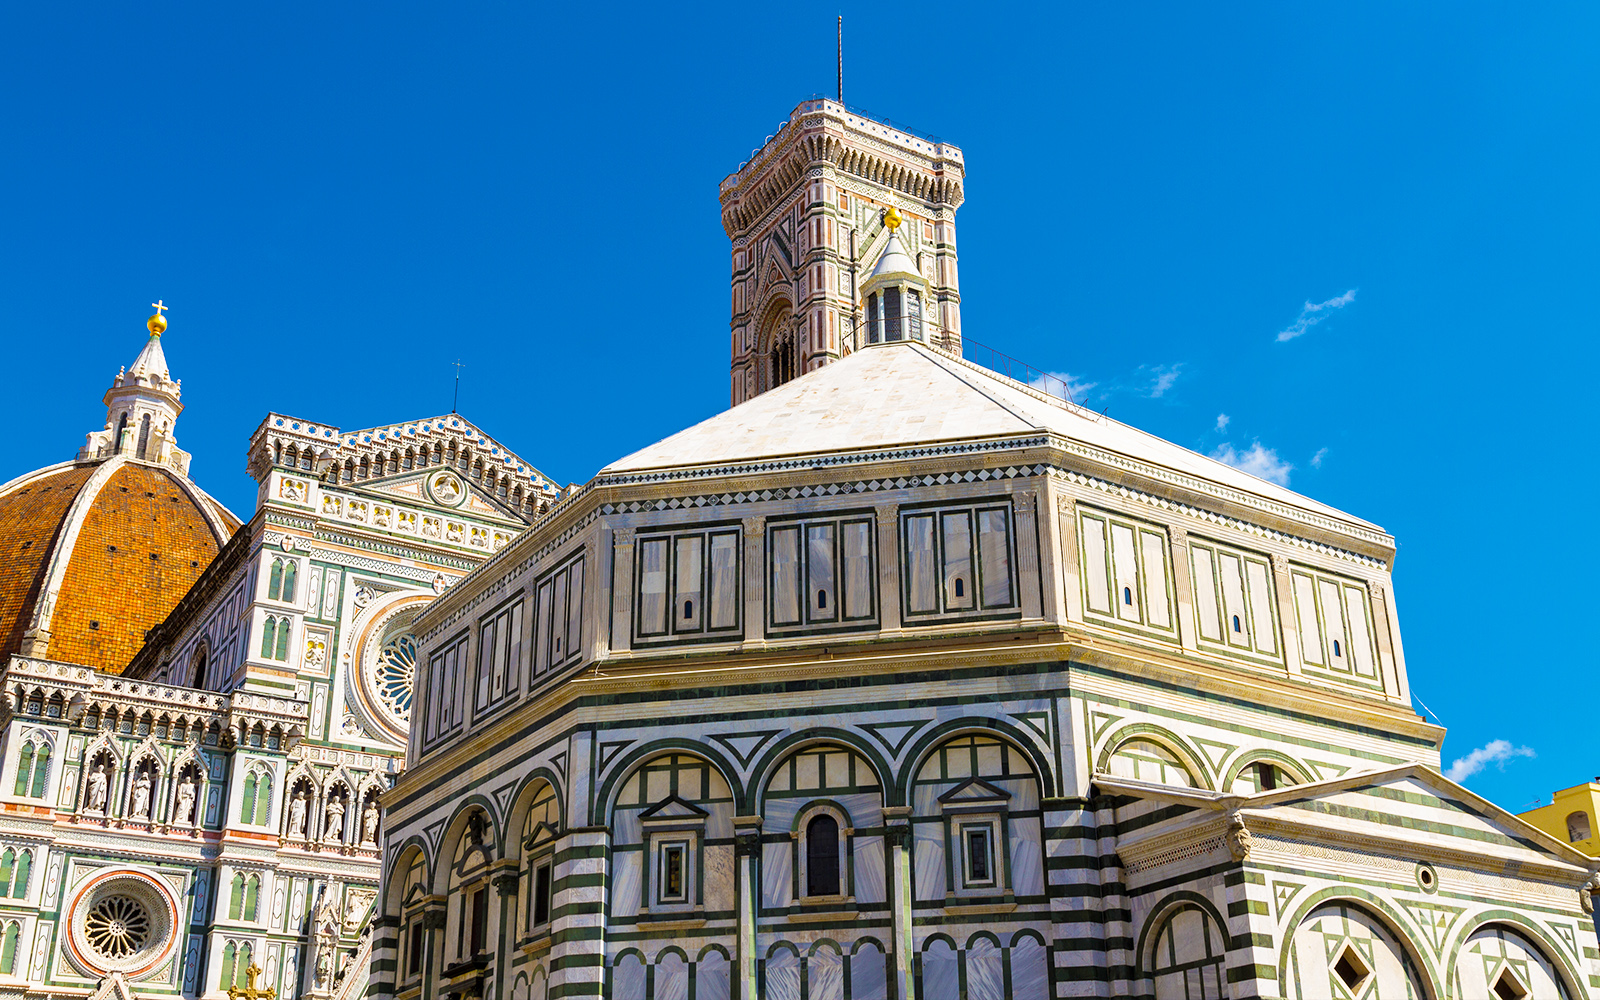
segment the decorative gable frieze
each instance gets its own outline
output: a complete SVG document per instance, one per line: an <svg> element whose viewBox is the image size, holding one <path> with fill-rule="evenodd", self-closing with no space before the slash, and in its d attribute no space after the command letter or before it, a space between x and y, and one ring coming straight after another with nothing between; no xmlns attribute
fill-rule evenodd
<svg viewBox="0 0 1600 1000"><path fill-rule="evenodd" d="M373 480L418 470L426 491L430 470L451 471L461 492L467 484L512 515L525 521L538 514L561 495L561 490L551 479L458 414L350 431L278 414L269 414L251 437L247 471L263 483L274 469L297 470L328 485L339 483L361 488Z"/></svg>

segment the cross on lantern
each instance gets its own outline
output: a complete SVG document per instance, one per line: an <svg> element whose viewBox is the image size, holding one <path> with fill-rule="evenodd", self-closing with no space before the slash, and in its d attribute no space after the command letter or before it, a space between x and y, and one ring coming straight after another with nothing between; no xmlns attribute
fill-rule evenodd
<svg viewBox="0 0 1600 1000"><path fill-rule="evenodd" d="M230 1000L276 1000L277 994L275 988L259 989L255 985L262 970L253 960L245 971L247 985L242 988L235 986L230 986L227 991Z"/></svg>
<svg viewBox="0 0 1600 1000"><path fill-rule="evenodd" d="M163 305L163 300L158 299L157 303L152 303L151 306L157 310L157 314L158 316L165 310L171 309Z"/></svg>

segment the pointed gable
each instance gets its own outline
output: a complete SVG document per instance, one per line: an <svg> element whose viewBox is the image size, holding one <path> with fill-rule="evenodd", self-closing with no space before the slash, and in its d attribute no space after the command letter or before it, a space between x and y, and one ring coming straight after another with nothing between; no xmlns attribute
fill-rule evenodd
<svg viewBox="0 0 1600 1000"><path fill-rule="evenodd" d="M946 806L985 805L1001 805L1012 797L1009 793L990 783L979 778L969 778L938 797L939 801Z"/></svg>
<svg viewBox="0 0 1600 1000"><path fill-rule="evenodd" d="M702 820L709 816L707 811L675 795L669 796L643 812L639 817L642 822L677 820Z"/></svg>
<svg viewBox="0 0 1600 1000"><path fill-rule="evenodd" d="M349 431L279 414L269 414L251 438L249 472L261 482L275 468L296 469L359 491L368 487L416 502L425 501L447 507L454 506L486 516L513 516L527 522L561 497L562 489L539 469L456 412L440 416ZM432 491L428 486L436 471L453 473L448 490Z"/></svg>

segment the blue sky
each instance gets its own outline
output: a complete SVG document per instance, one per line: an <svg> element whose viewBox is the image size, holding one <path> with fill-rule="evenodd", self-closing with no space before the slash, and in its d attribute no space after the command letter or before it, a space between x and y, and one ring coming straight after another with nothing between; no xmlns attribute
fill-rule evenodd
<svg viewBox="0 0 1600 1000"><path fill-rule="evenodd" d="M953 5L908 16L904 5L847 6L847 101L963 146L969 198L958 219L967 336L1071 380L1110 415L1239 464L1384 526L1399 538L1396 589L1413 690L1451 729L1444 761L1484 759L1466 784L1513 810L1600 772L1591 696L1596 663L1588 555L1595 505L1593 391L1600 158L1600 8L1584 4ZM0 261L13 389L0 398L8 433L0 478L68 457L105 418L99 399L118 367L133 360L153 298L172 304L166 350L188 407L178 429L200 483L241 514L254 508L243 455L249 433L269 409L352 428L447 412L455 358L465 363L460 410L557 480L583 481L606 462L727 406L727 242L718 222L717 186L805 95L834 89L833 11L781 5L371 5L13 6L6 13Z"/></svg>

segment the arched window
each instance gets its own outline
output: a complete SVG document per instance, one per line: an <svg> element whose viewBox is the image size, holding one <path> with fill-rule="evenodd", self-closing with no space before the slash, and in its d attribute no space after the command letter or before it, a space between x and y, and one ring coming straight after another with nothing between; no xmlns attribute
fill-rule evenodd
<svg viewBox="0 0 1600 1000"><path fill-rule="evenodd" d="M254 772L246 775L242 788L240 823L254 823L256 803L256 793L257 780Z"/></svg>
<svg viewBox="0 0 1600 1000"><path fill-rule="evenodd" d="M223 957L219 977L219 989L225 990L234 984L234 972L236 964L236 949L234 943L228 942L223 951Z"/></svg>
<svg viewBox="0 0 1600 1000"><path fill-rule="evenodd" d="M1107 770L1114 775L1152 783L1184 787L1195 787L1196 783L1185 764L1167 748L1151 741L1134 739L1120 745L1109 760Z"/></svg>
<svg viewBox="0 0 1600 1000"><path fill-rule="evenodd" d="M141 419L139 436L136 453L139 458L148 459L147 451L150 437L151 417L147 412Z"/></svg>
<svg viewBox="0 0 1600 1000"><path fill-rule="evenodd" d="M15 852L10 848L6 848L0 855L0 895L9 897L11 893L11 886L14 874L15 864Z"/></svg>
<svg viewBox="0 0 1600 1000"><path fill-rule="evenodd" d="M51 749L47 743L27 740L19 752L17 777L13 793L20 797L43 798L47 790Z"/></svg>
<svg viewBox="0 0 1600 1000"><path fill-rule="evenodd" d="M1240 770L1232 783L1232 793L1246 795L1275 790L1279 788L1298 784L1299 780L1290 772L1279 766L1268 761L1260 760L1248 764Z"/></svg>
<svg viewBox="0 0 1600 1000"><path fill-rule="evenodd" d="M208 654L206 647L201 645L194 655L191 682L192 687L199 689L204 689L207 678Z"/></svg>
<svg viewBox="0 0 1600 1000"><path fill-rule="evenodd" d="M252 963L252 950L250 944L247 942L240 945L237 955L237 960L234 972L234 981L233 985L243 987L248 985L246 973Z"/></svg>
<svg viewBox="0 0 1600 1000"><path fill-rule="evenodd" d="M806 828L807 896L831 896L840 894L839 829L837 820L831 815L824 813L816 816L809 821Z"/></svg>
<svg viewBox="0 0 1600 1000"><path fill-rule="evenodd" d="M1149 960L1157 1000L1172 998L1193 998L1197 1000L1223 997L1226 951L1220 928L1206 911L1194 904L1183 904L1166 920L1156 937Z"/></svg>
<svg viewBox="0 0 1600 1000"><path fill-rule="evenodd" d="M1568 815L1566 820L1569 842L1576 842L1589 839L1592 835L1592 831L1589 817L1587 813L1582 811L1577 811Z"/></svg>
<svg viewBox="0 0 1600 1000"><path fill-rule="evenodd" d="M256 802L253 823L259 826L267 826L270 820L271 792L271 777L269 773L263 772L258 775L256 790Z"/></svg>
<svg viewBox="0 0 1600 1000"><path fill-rule="evenodd" d="M112 443L113 451L120 451L123 437L129 422L129 414L125 412L121 416L118 423L116 437Z"/></svg>
<svg viewBox="0 0 1600 1000"><path fill-rule="evenodd" d="M263 628L263 636L260 651L260 657L264 659L272 659L275 651L278 625L278 621L276 617L269 615L264 617Z"/></svg>
<svg viewBox="0 0 1600 1000"><path fill-rule="evenodd" d="M14 794L19 797L27 795L30 787L33 767L34 749L32 743L25 743L19 752L17 777Z"/></svg>
<svg viewBox="0 0 1600 1000"><path fill-rule="evenodd" d="M29 886L33 853L30 849L23 849L18 853L15 872L11 884L11 894L12 898L22 899L26 898Z"/></svg>
<svg viewBox="0 0 1600 1000"><path fill-rule="evenodd" d="M292 602L295 598L296 577L298 564L296 560L286 560L284 565L282 595L281 599L286 602Z"/></svg>
<svg viewBox="0 0 1600 1000"><path fill-rule="evenodd" d="M252 874L246 882L243 907L243 918L248 921L256 921L260 886L260 877Z"/></svg>
<svg viewBox="0 0 1600 1000"><path fill-rule="evenodd" d="M269 575L268 599L277 600L281 591L283 564L281 559L273 559Z"/></svg>
<svg viewBox="0 0 1600 1000"><path fill-rule="evenodd" d="M1232 628L1235 633L1242 634L1242 625L1240 615L1232 615Z"/></svg>
<svg viewBox="0 0 1600 1000"><path fill-rule="evenodd" d="M20 933L20 921L10 921L6 925L2 943L0 943L0 974L15 975L15 962L18 940Z"/></svg>
<svg viewBox="0 0 1600 1000"><path fill-rule="evenodd" d="M232 880L230 900L228 914L230 920L238 920L242 918L243 911L244 889L245 880L242 874L235 874Z"/></svg>

